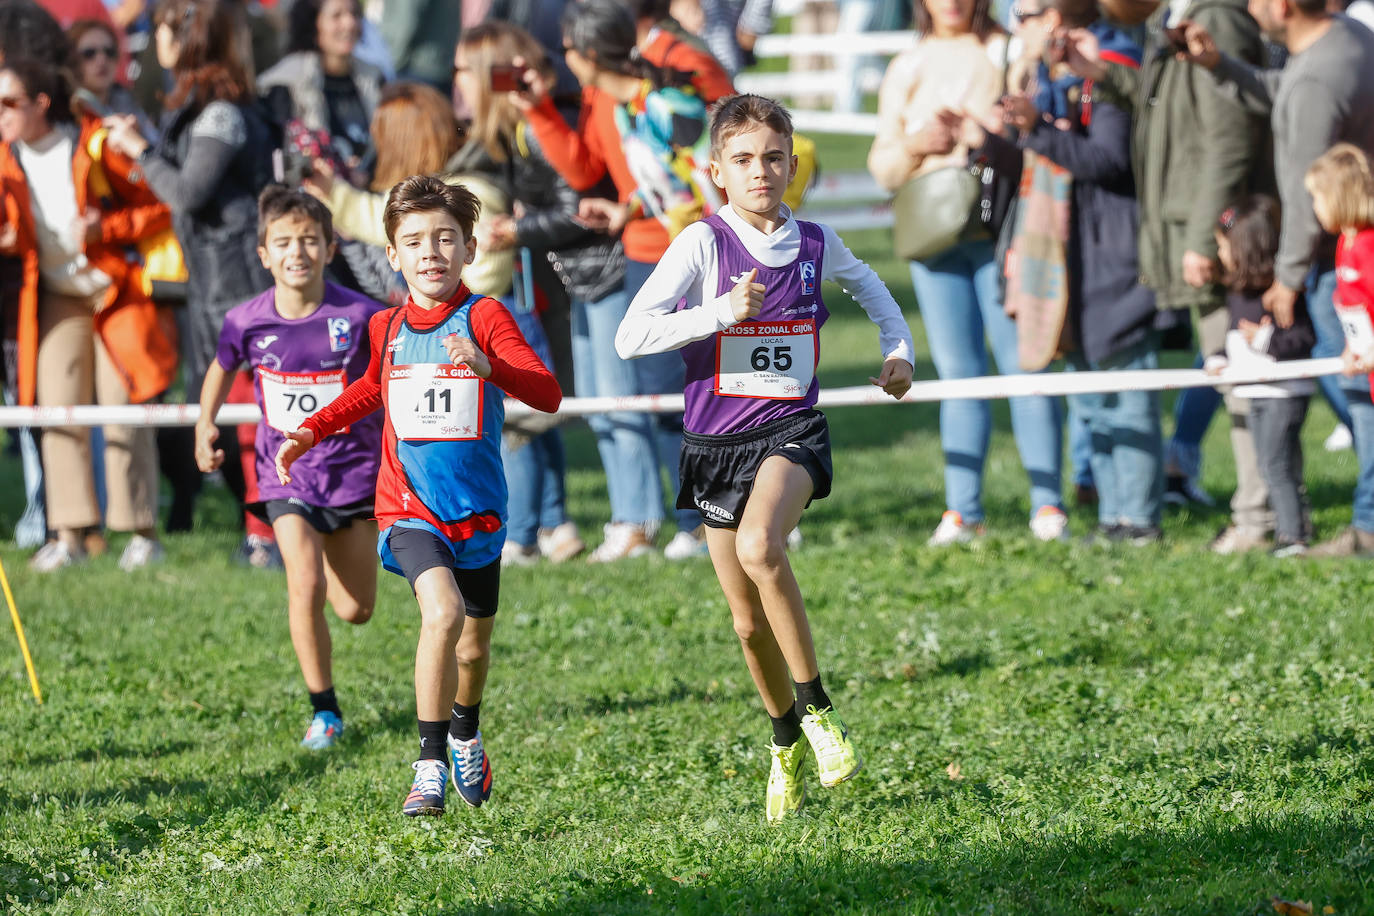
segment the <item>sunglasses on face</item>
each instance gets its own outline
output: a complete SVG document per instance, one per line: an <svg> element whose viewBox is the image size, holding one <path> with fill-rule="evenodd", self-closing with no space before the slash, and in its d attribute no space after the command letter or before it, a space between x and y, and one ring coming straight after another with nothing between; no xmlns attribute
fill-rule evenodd
<svg viewBox="0 0 1374 916"><path fill-rule="evenodd" d="M93 61L102 55L109 60L116 60L118 55L117 49L111 46L99 46L97 47L88 47L80 50L80 56L83 61Z"/></svg>
<svg viewBox="0 0 1374 916"><path fill-rule="evenodd" d="M26 105L28 101L27 97L17 96L8 96L4 97L0 97L0 108L8 110L13 110L18 109Z"/></svg>

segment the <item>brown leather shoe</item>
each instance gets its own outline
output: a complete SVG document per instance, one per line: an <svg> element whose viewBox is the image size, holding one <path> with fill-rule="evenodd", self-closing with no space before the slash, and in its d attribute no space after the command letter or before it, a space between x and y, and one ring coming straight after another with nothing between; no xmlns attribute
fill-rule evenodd
<svg viewBox="0 0 1374 916"><path fill-rule="evenodd" d="M1348 527L1337 536L1309 550L1306 556L1317 557L1350 557L1374 554L1374 533L1364 531L1352 525Z"/></svg>

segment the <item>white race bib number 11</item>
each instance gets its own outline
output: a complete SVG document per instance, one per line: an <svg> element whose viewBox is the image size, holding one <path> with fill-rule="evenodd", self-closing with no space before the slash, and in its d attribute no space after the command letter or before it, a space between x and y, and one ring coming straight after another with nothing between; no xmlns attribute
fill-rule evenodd
<svg viewBox="0 0 1374 916"><path fill-rule="evenodd" d="M390 421L398 439L425 441L452 441L480 439L482 434L482 415L481 380L469 367L444 364L413 364L391 367L389 371L387 407Z"/></svg>
<svg viewBox="0 0 1374 916"><path fill-rule="evenodd" d="M343 369L312 373L289 373L270 370L260 366L257 370L262 388L265 417L269 426L284 433L297 431L303 421L337 398L344 389L345 374Z"/></svg>
<svg viewBox="0 0 1374 916"><path fill-rule="evenodd" d="M740 324L721 332L718 341L716 390L719 395L739 397L791 400L804 398L814 379L816 345L815 322L808 320Z"/></svg>

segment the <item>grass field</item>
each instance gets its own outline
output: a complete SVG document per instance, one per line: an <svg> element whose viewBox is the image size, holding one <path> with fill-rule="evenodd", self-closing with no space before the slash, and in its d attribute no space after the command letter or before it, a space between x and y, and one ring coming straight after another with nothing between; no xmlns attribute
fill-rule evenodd
<svg viewBox="0 0 1374 916"><path fill-rule="evenodd" d="M507 573L483 724L496 774L492 803L417 823L399 815L416 743L411 673L418 615L402 579L384 577L375 620L359 629L334 628L336 674L349 732L333 753L298 750L308 708L286 631L283 577L233 567L232 509L221 491L204 500L198 534L171 539L165 566L126 577L110 555L46 579L27 572L22 553L0 545L48 699L32 703L12 634L0 642L0 912L217 913L895 913L1040 914L1272 913L1271 895L1351 914L1374 910L1374 638L1368 565L1212 557L1202 550L1224 515L1171 515L1162 547L1109 550L1029 541L1024 483L1001 404L986 483L992 536L973 548L934 552L921 547L944 505L934 406L833 410L836 494L809 510L797 563L829 688L867 757L864 774L837 790L813 790L801 816L777 829L762 823L769 733L708 563L644 559L594 571L580 563ZM821 379L826 386L861 384L876 366L876 331L832 292ZM1308 423L1309 479L1322 536L1346 523L1354 458L1319 450L1332 419L1322 406ZM598 531L608 512L588 433L570 428L570 508L587 534ZM881 233L849 235L909 303L910 287ZM1206 484L1218 497L1230 491L1224 422L1209 435ZM0 462L0 530L10 531L18 506L17 463Z"/></svg>

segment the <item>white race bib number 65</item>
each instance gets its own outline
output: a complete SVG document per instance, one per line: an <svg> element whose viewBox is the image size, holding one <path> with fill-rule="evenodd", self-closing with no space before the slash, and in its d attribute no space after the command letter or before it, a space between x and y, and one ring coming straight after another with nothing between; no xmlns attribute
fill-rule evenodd
<svg viewBox="0 0 1374 916"><path fill-rule="evenodd" d="M721 332L718 341L716 390L719 395L741 397L791 400L804 398L814 379L816 349L814 320L740 324Z"/></svg>

